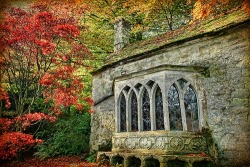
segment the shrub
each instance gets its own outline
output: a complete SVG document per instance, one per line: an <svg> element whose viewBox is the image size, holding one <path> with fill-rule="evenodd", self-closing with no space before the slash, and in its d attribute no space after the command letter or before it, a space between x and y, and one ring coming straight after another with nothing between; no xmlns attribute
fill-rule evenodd
<svg viewBox="0 0 250 167"><path fill-rule="evenodd" d="M70 113L72 114L65 114L60 117L56 122L54 126L49 125L50 129L45 128L44 130L39 132L37 135L41 138L46 138L48 139L44 139L44 143L41 145L37 146L38 150L36 154L39 157L43 159L45 158L58 156L65 155L78 155L83 152L87 152L89 149L90 122L90 113L86 112L82 114L74 112Z"/></svg>

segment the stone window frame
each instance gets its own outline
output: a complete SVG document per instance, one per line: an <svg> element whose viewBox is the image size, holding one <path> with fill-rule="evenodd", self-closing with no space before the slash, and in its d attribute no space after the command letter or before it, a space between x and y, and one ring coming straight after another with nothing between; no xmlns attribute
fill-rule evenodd
<svg viewBox="0 0 250 167"><path fill-rule="evenodd" d="M147 90L149 94L150 98L150 104L151 126L151 130L148 132L152 131L156 131L155 110L155 94L158 85L162 92L163 105L164 123L164 130L156 130L159 131L170 131L169 111L168 108L168 92L171 85L175 84L177 85L179 79L183 79L187 81L187 82L192 88L195 93L197 100L198 110L199 132L202 128L203 114L201 110L201 98L199 97L199 93L194 82L195 77L191 74L188 73L183 75L177 72L164 72L164 80L158 80L157 74L156 77L144 77L147 79L137 80L136 77L131 77L123 79L123 81L127 81L123 86L119 86L117 93L115 95L115 122L116 128L115 133L127 133L134 132L131 129L130 112L131 114L130 107L130 100L129 99L132 94L131 92L134 91L136 95L138 104L138 129L137 133L140 132L147 132L143 130L142 119L141 102L143 90ZM126 103L126 109L127 131L125 132L120 132L119 107L119 101L121 92L125 95ZM187 126L186 122L182 118L183 130L181 131L188 132L193 132L187 130ZM143 89L139 91L137 90L138 85L142 85ZM182 117L186 117L185 114L185 109L184 112L182 110ZM150 86L146 83L155 82ZM180 100L184 101L184 98L180 98ZM133 79L133 82L128 82ZM160 77L163 74L159 74ZM175 130L170 130L173 132Z"/></svg>
<svg viewBox="0 0 250 167"><path fill-rule="evenodd" d="M179 78L177 77L173 80L175 81L170 82L170 87L169 85L166 89L166 95L168 95L170 88L174 84L177 89L179 96L180 105L181 109L182 125L183 130L181 131L188 131L188 128L187 130L186 111L184 105L184 96L186 91L185 89L190 86L194 92L196 96L197 105L198 109L198 114L199 130L201 130L201 111L199 106L199 102L198 93L194 86L193 86L192 82L189 78L183 77ZM182 80L182 79L188 82L186 84L184 87L185 88L181 88L179 82L178 84L178 80ZM169 116L168 104L168 101L169 100L165 99L166 100L167 112ZM170 121L169 124L168 130L172 131L176 131L174 130L170 130ZM165 97L168 98L168 96ZM189 131L189 132L193 132L191 131Z"/></svg>

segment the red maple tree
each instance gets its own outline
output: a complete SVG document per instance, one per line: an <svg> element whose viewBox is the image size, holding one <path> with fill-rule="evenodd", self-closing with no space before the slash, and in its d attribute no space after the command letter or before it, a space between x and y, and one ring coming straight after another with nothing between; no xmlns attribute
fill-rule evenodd
<svg viewBox="0 0 250 167"><path fill-rule="evenodd" d="M1 70L0 98L1 102L4 101L6 109L11 107L14 117L8 118L0 118L0 159L6 159L15 157L17 153L43 141L36 139L30 134L25 134L26 128L40 121L45 120L53 122L60 113L73 105L80 111L85 103L92 103L92 101L84 99L81 96L83 85L81 78L76 74L79 74L79 68L88 67L85 62L86 58L90 58L91 54L79 38L80 32L78 22L71 17L67 17L64 15L58 15L56 12L50 11L48 6L40 5L34 5L28 9L15 8L11 8L3 15L5 16L0 25L0 72ZM52 103L46 111L32 111L32 106L37 98L44 98L46 102Z"/></svg>

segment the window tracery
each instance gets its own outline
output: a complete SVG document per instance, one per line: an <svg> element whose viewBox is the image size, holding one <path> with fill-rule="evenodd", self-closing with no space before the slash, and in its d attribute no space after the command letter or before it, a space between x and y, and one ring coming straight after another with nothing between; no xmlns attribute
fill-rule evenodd
<svg viewBox="0 0 250 167"><path fill-rule="evenodd" d="M163 130L164 128L164 121L163 106L163 102L161 89L160 89L158 85L155 93L155 116L156 126L156 130Z"/></svg>
<svg viewBox="0 0 250 167"><path fill-rule="evenodd" d="M162 84L161 87L156 83L152 80L142 83L136 83L134 87L130 87L127 92L122 91L119 101L119 106L118 110L119 114L118 122L120 126L119 132L125 132L129 131L133 132L140 131L163 130L180 131L200 131L200 119L199 108L197 96L194 88L187 79L182 78L177 80L171 84L166 84L164 91L162 91ZM129 97L125 99L125 93ZM124 89L129 86L125 86Z"/></svg>
<svg viewBox="0 0 250 167"><path fill-rule="evenodd" d="M199 129L198 109L197 98L195 93L191 86L188 86L185 92L184 97L184 101L186 117L187 126L187 130L190 131L198 131Z"/></svg>
<svg viewBox="0 0 250 167"><path fill-rule="evenodd" d="M120 132L125 132L127 131L126 124L126 100L124 95L122 92L120 100Z"/></svg>
<svg viewBox="0 0 250 167"><path fill-rule="evenodd" d="M168 100L169 116L170 126L170 130L183 130L182 119L181 112L181 108L180 103L179 94L175 85L172 85L169 90L168 93Z"/></svg>
<svg viewBox="0 0 250 167"><path fill-rule="evenodd" d="M146 131L151 130L151 125L150 110L150 100L149 95L147 91L148 90L144 90L142 98L142 113L143 117L142 115L143 123L143 130Z"/></svg>
<svg viewBox="0 0 250 167"><path fill-rule="evenodd" d="M138 104L136 95L134 91L132 92L131 101L131 131L138 131Z"/></svg>

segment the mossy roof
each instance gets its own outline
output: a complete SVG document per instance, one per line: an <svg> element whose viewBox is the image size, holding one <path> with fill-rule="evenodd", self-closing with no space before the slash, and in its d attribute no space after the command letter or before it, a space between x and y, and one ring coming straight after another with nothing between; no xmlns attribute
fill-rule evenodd
<svg viewBox="0 0 250 167"><path fill-rule="evenodd" d="M161 49L188 41L206 36L217 34L217 33L222 31L250 21L250 17L249 14L241 10L237 10L227 14L226 14L212 18L193 23L178 29L174 31L168 32L162 35L141 41L136 42L128 45L116 53L112 53L106 58L105 63L100 69L93 71L93 74L97 73L117 64L123 62L132 61L136 59L140 59L145 57L149 54L156 52Z"/></svg>

